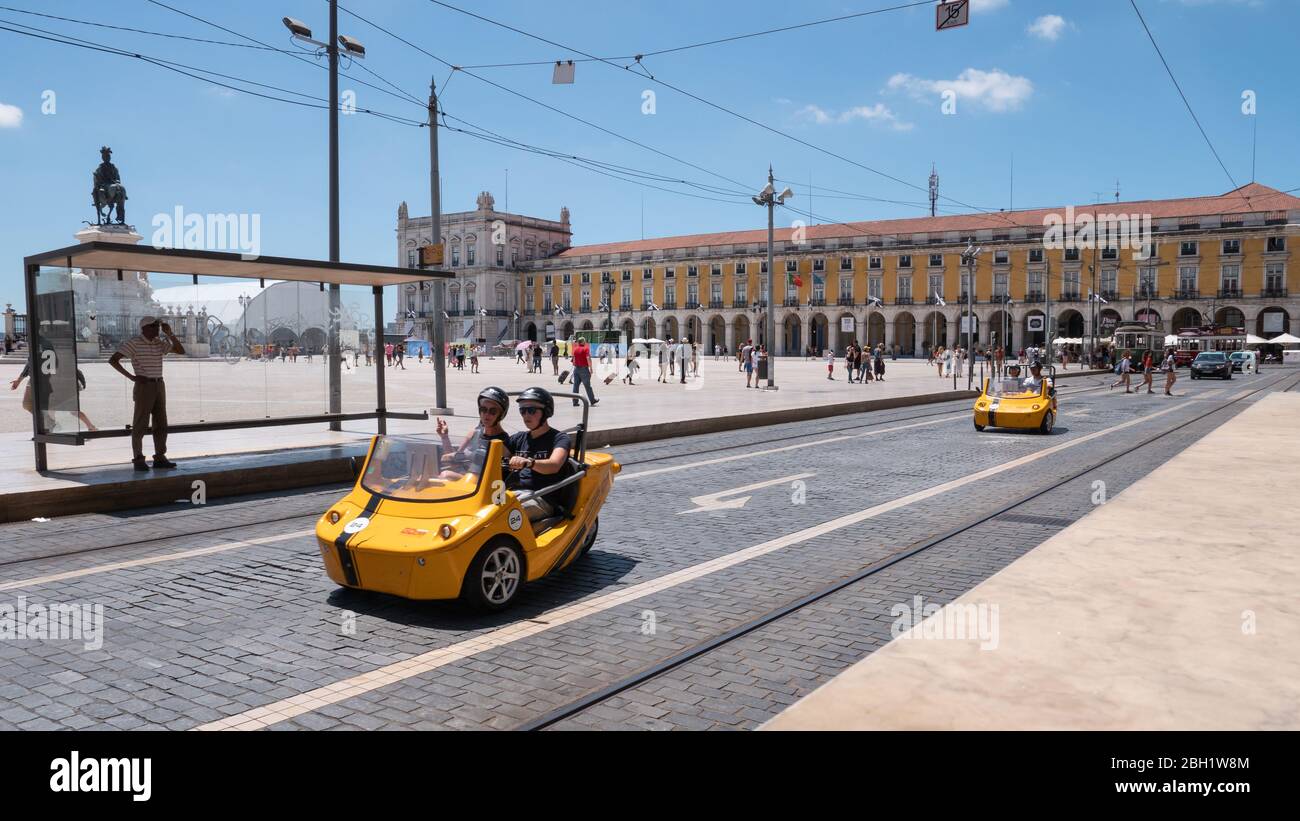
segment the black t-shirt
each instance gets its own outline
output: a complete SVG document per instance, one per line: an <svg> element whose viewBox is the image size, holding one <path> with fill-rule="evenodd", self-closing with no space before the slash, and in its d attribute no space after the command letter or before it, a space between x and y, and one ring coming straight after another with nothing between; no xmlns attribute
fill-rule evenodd
<svg viewBox="0 0 1300 821"><path fill-rule="evenodd" d="M569 434L551 427L546 433L535 438L531 437L528 431L517 432L508 438L510 454L542 461L548 459L556 447L562 447L572 452L572 443ZM559 482L570 474L571 466L567 465L555 474L544 474L525 468L515 473L513 484L517 489L538 490Z"/></svg>

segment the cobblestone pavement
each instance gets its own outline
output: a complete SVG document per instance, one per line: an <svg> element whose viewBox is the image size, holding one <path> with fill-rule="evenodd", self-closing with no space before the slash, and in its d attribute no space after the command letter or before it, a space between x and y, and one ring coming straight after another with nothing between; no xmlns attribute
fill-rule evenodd
<svg viewBox="0 0 1300 821"><path fill-rule="evenodd" d="M484 618L451 603L421 603L339 589L325 577L310 528L340 488L113 515L92 515L0 526L0 609L72 603L103 606L102 640L0 640L0 728L195 728L448 648L474 647L437 663L419 663L329 705L266 722L272 730L512 728L973 517L1100 461L1104 466L1037 499L567 720L557 728L752 728L889 640L890 606L918 595L937 605L956 597L1090 510L1100 480L1111 497L1241 410L1253 397L1198 422L1193 418L1255 388L1287 388L1300 371L1279 369L1223 383L1179 381L1179 397L1115 394L1099 379L1072 380L1062 389L1060 421L1052 437L971 429L968 401L620 447L625 469L602 513L600 540L580 565L528 588L512 611ZM743 508L695 512L695 498L763 482ZM901 506L890 502L952 483L949 488ZM590 606L576 619L557 616L578 601ZM952 482L1015 461L1021 462L976 480ZM1162 430L1172 432L1149 448L1133 447ZM521 624L530 628L509 642L500 631ZM697 567L712 560L722 565L708 573Z"/></svg>

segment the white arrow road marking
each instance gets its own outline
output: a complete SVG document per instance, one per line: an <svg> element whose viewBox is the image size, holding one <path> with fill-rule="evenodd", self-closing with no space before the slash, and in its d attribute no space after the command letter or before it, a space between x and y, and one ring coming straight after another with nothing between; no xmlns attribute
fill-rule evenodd
<svg viewBox="0 0 1300 821"><path fill-rule="evenodd" d="M677 515L742 508L751 497L747 495L734 499L723 501L721 499L728 496L813 477L816 473L804 473L779 478L732 489L694 497L690 499L697 507L689 510L679 511Z"/></svg>

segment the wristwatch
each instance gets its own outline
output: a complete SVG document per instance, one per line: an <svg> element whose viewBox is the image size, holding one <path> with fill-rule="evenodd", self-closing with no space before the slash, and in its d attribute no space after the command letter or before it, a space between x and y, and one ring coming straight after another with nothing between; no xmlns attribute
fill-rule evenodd
<svg viewBox="0 0 1300 821"><path fill-rule="evenodd" d="M528 468L531 469L534 467L536 459L529 457L528 460Z"/></svg>

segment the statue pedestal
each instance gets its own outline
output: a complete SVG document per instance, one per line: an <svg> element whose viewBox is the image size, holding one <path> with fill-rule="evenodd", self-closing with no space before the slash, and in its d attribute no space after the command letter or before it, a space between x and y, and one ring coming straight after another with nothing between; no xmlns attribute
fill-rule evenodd
<svg viewBox="0 0 1300 821"><path fill-rule="evenodd" d="M127 244L138 244L144 237L135 231L133 226L127 225L113 225L91 225L77 232L74 237L80 242L100 241L115 242Z"/></svg>
<svg viewBox="0 0 1300 821"><path fill-rule="evenodd" d="M151 285L145 272L122 270L120 281L118 270L86 268L71 274L72 286L75 294L77 349L78 358L82 360L105 358L124 340L138 333L138 320L145 315L161 315L161 307L153 298ZM90 225L76 232L75 237L81 243L99 241L134 245L142 242L143 236L128 225Z"/></svg>

